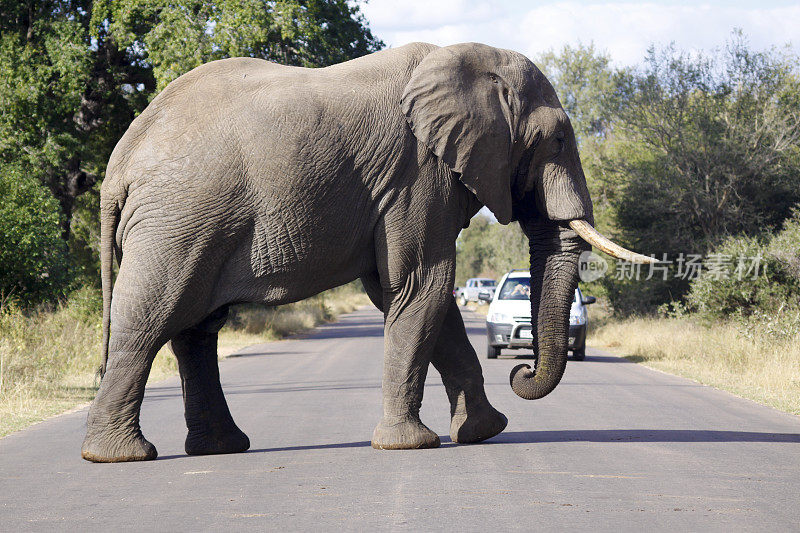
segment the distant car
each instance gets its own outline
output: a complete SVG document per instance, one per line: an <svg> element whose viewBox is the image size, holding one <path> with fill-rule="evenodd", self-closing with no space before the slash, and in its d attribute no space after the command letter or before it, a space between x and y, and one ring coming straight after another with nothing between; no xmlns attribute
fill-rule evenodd
<svg viewBox="0 0 800 533"><path fill-rule="evenodd" d="M455 290L455 295L462 307L469 302L477 302L481 300L485 300L488 296L489 301L493 295L497 284L496 280L488 278L472 278L467 280L466 285ZM481 294L483 294L483 298L480 298Z"/></svg>
<svg viewBox="0 0 800 533"><path fill-rule="evenodd" d="M533 349L532 343L530 293L530 272L521 270L508 273L503 277L489 307L487 317L487 333L488 339L487 357L491 359L497 358L502 349ZM585 360L585 345L588 315L586 306L597 301L593 296L584 296L580 289L576 289L570 312L570 319L568 349L572 351L574 360Z"/></svg>

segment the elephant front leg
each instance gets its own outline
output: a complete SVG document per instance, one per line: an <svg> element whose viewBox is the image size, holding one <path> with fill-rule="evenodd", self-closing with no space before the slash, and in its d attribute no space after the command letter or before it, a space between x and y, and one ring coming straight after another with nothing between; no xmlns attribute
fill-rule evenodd
<svg viewBox="0 0 800 533"><path fill-rule="evenodd" d="M453 442L464 443L480 442L496 435L503 431L507 425L507 418L490 404L485 393L482 371L477 355L467 336L462 317L454 298L450 297L445 319L433 352L432 363L441 375L451 406L451 420L450 435Z"/></svg>
<svg viewBox="0 0 800 533"><path fill-rule="evenodd" d="M221 387L217 357L218 332L224 323L227 315L227 309L217 311L197 326L182 332L171 340L170 346L178 361L185 407L185 416L188 432L185 444L186 454L193 455L233 453L246 451L250 445L248 437L237 427L231 415Z"/></svg>
<svg viewBox="0 0 800 533"><path fill-rule="evenodd" d="M439 326L446 310L446 291L426 288L412 277L406 284L406 288L396 294L384 294L383 300L387 305L385 331L385 354L383 380L383 418L374 431L372 442L373 449L409 449L438 447L440 443L439 437L422 423L419 416L426 376Z"/></svg>

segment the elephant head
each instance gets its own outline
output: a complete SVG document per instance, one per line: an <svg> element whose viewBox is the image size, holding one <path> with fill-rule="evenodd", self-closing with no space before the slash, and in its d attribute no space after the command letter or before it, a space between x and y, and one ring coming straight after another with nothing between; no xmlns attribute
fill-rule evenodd
<svg viewBox="0 0 800 533"><path fill-rule="evenodd" d="M401 98L402 110L413 132L504 225L516 220L530 240L531 298L534 346L537 356L536 369L521 364L511 371L511 385L516 394L527 399L541 398L553 390L560 381L566 366L569 311L578 279L578 261L580 253L594 245L615 257L637 262L652 262L651 258L628 252L593 229L593 210L572 127L550 83L531 61L521 54L474 43L467 43L435 49L420 62L413 72Z"/></svg>

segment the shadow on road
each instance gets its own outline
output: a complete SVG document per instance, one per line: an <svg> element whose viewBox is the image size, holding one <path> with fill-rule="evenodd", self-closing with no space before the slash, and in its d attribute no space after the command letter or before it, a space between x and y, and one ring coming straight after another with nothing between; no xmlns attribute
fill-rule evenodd
<svg viewBox="0 0 800 533"><path fill-rule="evenodd" d="M296 351L287 352L273 351L267 352L238 352L225 356L225 359L235 359L251 357L260 356L292 355L304 355L312 352Z"/></svg>
<svg viewBox="0 0 800 533"><path fill-rule="evenodd" d="M363 380L325 380L313 382L291 381L259 384L233 385L227 384L223 385L225 395L287 393L344 390L380 390L382 386L381 381L374 379L365 379ZM158 386L148 387L145 398L146 402L177 398L181 397L181 388L179 384L170 386ZM426 389L443 387L443 383L436 377L431 377L425 384ZM486 381L485 386L508 386L507 382Z"/></svg>
<svg viewBox="0 0 800 533"><path fill-rule="evenodd" d="M591 362L614 363L633 363L630 360L622 357L611 356L595 355L587 355L584 361Z"/></svg>
<svg viewBox="0 0 800 533"><path fill-rule="evenodd" d="M383 317L376 319L359 317L358 322L354 323L347 319L336 322L330 324L322 325L300 336L305 340L340 338L373 337L382 337L384 333L384 326Z"/></svg>
<svg viewBox="0 0 800 533"><path fill-rule="evenodd" d="M489 444L518 443L586 442L598 442L602 443L619 442L777 442L800 443L800 434L786 433L770 433L735 431L705 430L672 430L638 429L620 430L571 430L510 432L502 433L488 441Z"/></svg>
<svg viewBox="0 0 800 533"><path fill-rule="evenodd" d="M599 355L586 355L584 362L613 363L632 363L632 361L622 357ZM525 353L505 353L499 356L500 361L501 360L505 359L510 360L520 359L525 360L532 360L536 358L533 353L523 352ZM569 361L573 361L573 357L569 355Z"/></svg>
<svg viewBox="0 0 800 533"><path fill-rule="evenodd" d="M298 337L307 340L341 338L383 337L384 333L384 325L382 317L380 320L362 320L356 325L350 325L345 321L320 326L313 330ZM468 335L486 335L486 330L485 326L464 325Z"/></svg>
<svg viewBox="0 0 800 533"><path fill-rule="evenodd" d="M308 333L300 337L304 340L319 340L328 339L351 338L383 337L384 333L384 328L382 323L377 326L341 326L325 328L321 327L317 329L312 333Z"/></svg>
<svg viewBox="0 0 800 533"><path fill-rule="evenodd" d="M528 444L566 442L595 442L599 443L628 442L645 442L654 443L677 442L695 443L726 442L793 443L800 443L800 434L788 433L770 433L735 431L699 430L572 430L505 432L481 444L491 445L512 444ZM245 453L270 453L279 452L371 447L370 441L357 441L355 442L303 445L269 448L251 449ZM460 446L444 435L441 439L443 447ZM172 455L157 458L163 460L190 457L183 455Z"/></svg>

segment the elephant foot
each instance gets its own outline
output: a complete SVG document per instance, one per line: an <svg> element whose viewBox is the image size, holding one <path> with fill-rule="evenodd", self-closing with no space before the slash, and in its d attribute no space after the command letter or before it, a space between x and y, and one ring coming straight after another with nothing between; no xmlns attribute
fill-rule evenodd
<svg viewBox="0 0 800 533"><path fill-rule="evenodd" d="M142 436L141 432L137 431L133 436L127 438L116 435L110 436L106 434L87 435L82 446L82 458L88 461L102 463L123 462L153 460L158 454L155 446Z"/></svg>
<svg viewBox="0 0 800 533"><path fill-rule="evenodd" d="M239 453L248 450L250 446L249 438L235 424L231 427L227 427L223 429L209 429L201 431L190 431L187 436L185 443L185 450L188 455L205 455Z"/></svg>
<svg viewBox="0 0 800 533"><path fill-rule="evenodd" d="M417 418L408 417L402 419L389 421L385 418L380 422L374 431L371 444L374 449L411 449L434 448L440 446L440 438Z"/></svg>
<svg viewBox="0 0 800 533"><path fill-rule="evenodd" d="M508 421L505 415L496 410L487 402L483 407L470 409L468 413L457 413L452 417L451 422L450 435L453 442L462 443L476 443L490 438L500 433L506 428Z"/></svg>

